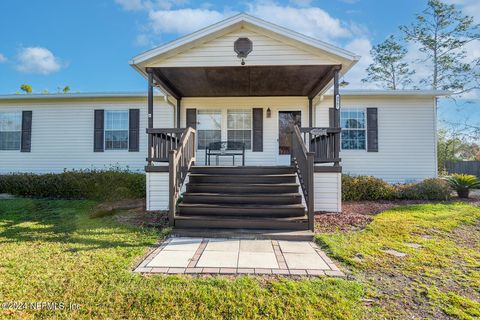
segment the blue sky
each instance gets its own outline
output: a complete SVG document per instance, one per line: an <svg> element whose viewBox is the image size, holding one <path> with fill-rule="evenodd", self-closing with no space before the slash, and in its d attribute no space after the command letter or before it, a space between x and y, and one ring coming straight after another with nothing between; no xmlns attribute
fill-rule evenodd
<svg viewBox="0 0 480 320"><path fill-rule="evenodd" d="M372 44L377 44L390 34L398 32L398 26L413 21L414 15L425 7L426 0L327 0L254 1L124 0L45 0L41 1L31 0L18 1L1 0L0 8L0 94L15 93L22 83L30 83L36 93L46 89L53 92L67 84L75 91L143 91L146 87L145 80L128 65L129 59L141 52L239 12L245 12L356 52L362 56L362 61L345 77L353 89L362 86L360 82L365 68L370 62L369 50ZM455 112L456 108L450 103L442 103L441 116L462 119L467 114L480 122L480 103L476 94L474 103L462 108L462 112ZM478 22L480 13L480 0L447 0L456 4L467 14L474 15ZM480 54L477 47L471 54Z"/></svg>

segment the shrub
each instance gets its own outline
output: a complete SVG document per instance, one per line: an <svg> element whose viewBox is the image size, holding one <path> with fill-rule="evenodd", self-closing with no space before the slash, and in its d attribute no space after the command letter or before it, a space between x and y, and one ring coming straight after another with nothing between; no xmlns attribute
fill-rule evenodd
<svg viewBox="0 0 480 320"><path fill-rule="evenodd" d="M453 174L450 176L445 177L445 179L450 186L455 190L460 198L468 198L470 189L476 188L480 187L480 181L477 177L473 175L463 174Z"/></svg>
<svg viewBox="0 0 480 320"><path fill-rule="evenodd" d="M400 184L395 186L396 190L396 199L417 200L447 200L450 198L451 190L448 184L444 180L436 178L432 178L430 179L426 179L418 183L408 184Z"/></svg>
<svg viewBox="0 0 480 320"><path fill-rule="evenodd" d="M342 199L345 201L358 201L391 200L395 199L410 200L449 200L451 191L447 183L441 179L426 179L418 183L406 184L397 184L393 185L375 177L367 176L356 176L342 175Z"/></svg>
<svg viewBox="0 0 480 320"><path fill-rule="evenodd" d="M106 171L87 170L83 171L69 171L58 174L33 174L23 173L4 175L0 175L0 193L8 193L21 196L32 197L74 199L115 200L141 198L145 197L145 175L140 173L132 173L127 171L113 170Z"/></svg>
<svg viewBox="0 0 480 320"><path fill-rule="evenodd" d="M389 200L395 198L395 187L382 180L371 176L356 176L342 175L342 199L348 201L375 200Z"/></svg>

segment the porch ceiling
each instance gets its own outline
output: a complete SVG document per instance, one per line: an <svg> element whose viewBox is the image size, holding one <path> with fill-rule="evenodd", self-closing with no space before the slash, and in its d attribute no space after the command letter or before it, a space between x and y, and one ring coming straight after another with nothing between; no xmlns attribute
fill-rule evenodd
<svg viewBox="0 0 480 320"><path fill-rule="evenodd" d="M157 84L175 98L188 97L218 97L241 96L306 96L313 98L333 79L335 71L340 69L341 65L287 65L285 66L246 66L204 67L165 67L149 68L153 74Z"/></svg>

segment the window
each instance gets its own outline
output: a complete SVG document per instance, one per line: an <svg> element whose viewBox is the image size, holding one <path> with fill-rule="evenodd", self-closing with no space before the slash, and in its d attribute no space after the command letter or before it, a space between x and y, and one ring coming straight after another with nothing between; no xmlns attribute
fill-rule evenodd
<svg viewBox="0 0 480 320"><path fill-rule="evenodd" d="M222 118L221 111L217 110L198 110L197 119L198 149L205 149L210 143L215 142L221 141L221 120Z"/></svg>
<svg viewBox="0 0 480 320"><path fill-rule="evenodd" d="M342 109L341 114L341 125L342 129L341 138L341 146L343 150L366 150L366 128L365 109L356 108L354 109Z"/></svg>
<svg viewBox="0 0 480 320"><path fill-rule="evenodd" d="M0 150L20 150L21 144L22 112L4 112L0 114Z"/></svg>
<svg viewBox="0 0 480 320"><path fill-rule="evenodd" d="M128 149L129 121L129 111L105 111L105 150L124 150Z"/></svg>
<svg viewBox="0 0 480 320"><path fill-rule="evenodd" d="M251 140L252 114L252 110L227 110L227 140L230 141L243 142L245 145L245 149L251 149Z"/></svg>

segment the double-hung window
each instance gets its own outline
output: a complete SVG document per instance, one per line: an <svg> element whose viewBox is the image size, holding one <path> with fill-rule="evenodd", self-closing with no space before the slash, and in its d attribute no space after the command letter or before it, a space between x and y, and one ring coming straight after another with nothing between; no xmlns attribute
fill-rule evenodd
<svg viewBox="0 0 480 320"><path fill-rule="evenodd" d="M241 142L245 144L245 149L251 149L252 131L252 110L227 110L227 140L230 141Z"/></svg>
<svg viewBox="0 0 480 320"><path fill-rule="evenodd" d="M221 141L221 126L222 114L220 110L198 110L197 119L198 149L206 149L210 143L215 142Z"/></svg>
<svg viewBox="0 0 480 320"><path fill-rule="evenodd" d="M22 116L22 112L0 112L0 150L20 150L21 144Z"/></svg>
<svg viewBox="0 0 480 320"><path fill-rule="evenodd" d="M365 109L361 108L343 108L341 111L341 125L342 129L341 138L341 146L342 150L366 150L366 114Z"/></svg>
<svg viewBox="0 0 480 320"><path fill-rule="evenodd" d="M128 150L129 128L129 114L128 110L125 111L105 111L105 121L104 125L105 135L105 150Z"/></svg>

